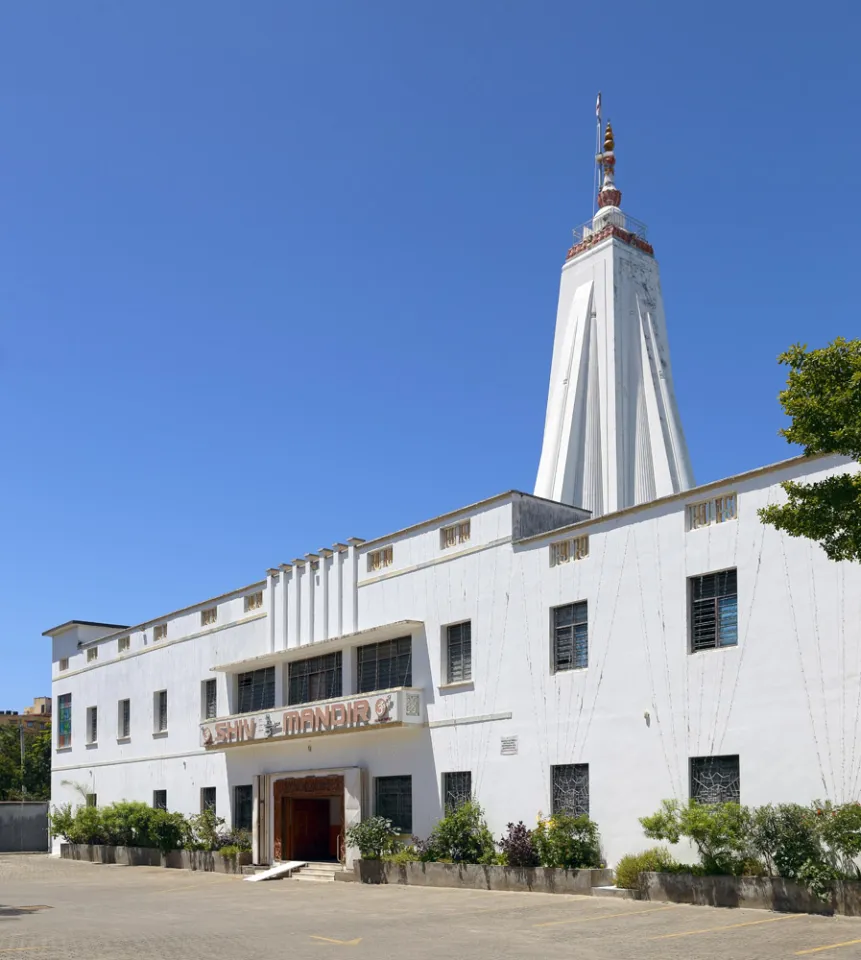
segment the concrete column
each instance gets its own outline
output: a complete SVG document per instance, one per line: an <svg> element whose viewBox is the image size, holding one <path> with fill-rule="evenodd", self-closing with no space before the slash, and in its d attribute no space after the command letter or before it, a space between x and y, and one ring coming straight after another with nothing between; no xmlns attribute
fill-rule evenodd
<svg viewBox="0 0 861 960"><path fill-rule="evenodd" d="M282 612L281 635L280 649L285 650L288 648L289 603L288 602L290 582L293 577L288 577L288 573L293 570L290 564L280 564Z"/></svg>
<svg viewBox="0 0 861 960"><path fill-rule="evenodd" d="M343 633L344 621L344 609L343 562L348 548L346 544L337 543L333 545L334 554L333 559L333 575L335 579L334 583L336 594L336 636L340 637Z"/></svg>
<svg viewBox="0 0 861 960"><path fill-rule="evenodd" d="M292 562L293 570L293 580L294 588L293 592L294 634L291 647L296 647L302 644L301 607L302 609L302 582L308 571L304 560L297 558Z"/></svg>
<svg viewBox="0 0 861 960"><path fill-rule="evenodd" d="M354 633L358 631L358 598L359 546L366 541L360 538L348 538L348 564L349 576L347 588L350 614L348 621L350 632Z"/></svg>
<svg viewBox="0 0 861 960"><path fill-rule="evenodd" d="M276 596L275 586L278 576L278 570L270 568L267 572L267 613L268 623L269 651L274 653L275 647L275 630Z"/></svg>
<svg viewBox="0 0 861 960"><path fill-rule="evenodd" d="M308 642L312 644L315 640L315 590L316 578L320 568L318 554L310 553L305 555L308 565L306 571L307 580L306 589L306 598L308 605ZM317 570L313 569L315 564L317 564Z"/></svg>
<svg viewBox="0 0 861 960"><path fill-rule="evenodd" d="M333 555L333 551L327 548L321 548L319 552L321 557L320 566L322 593L322 641L330 638L330 612L329 608L330 602L330 576L334 575L335 569L335 561L329 562Z"/></svg>
<svg viewBox="0 0 861 960"><path fill-rule="evenodd" d="M252 827L252 855L254 864L268 863L268 855L265 850L266 842L265 837L266 833L265 826L265 802L263 797L262 782L264 778L260 775L253 775Z"/></svg>

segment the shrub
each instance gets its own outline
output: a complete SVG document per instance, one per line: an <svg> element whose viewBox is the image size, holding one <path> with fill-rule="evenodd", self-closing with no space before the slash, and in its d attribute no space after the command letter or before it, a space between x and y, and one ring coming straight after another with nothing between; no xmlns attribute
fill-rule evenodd
<svg viewBox="0 0 861 960"><path fill-rule="evenodd" d="M507 824L507 832L501 839L499 844L504 855L506 864L513 867L533 867L538 865L538 859L533 842L532 833L521 821L516 824L511 823Z"/></svg>
<svg viewBox="0 0 861 960"><path fill-rule="evenodd" d="M474 801L469 801L449 811L436 825L427 841L420 845L421 859L429 861L447 861L458 863L490 864L496 862L497 852L492 835L486 823L481 805Z"/></svg>
<svg viewBox="0 0 861 960"><path fill-rule="evenodd" d="M123 846L152 847L156 845L153 839L153 808L143 802L121 801L102 808L100 812L107 843Z"/></svg>
<svg viewBox="0 0 861 960"><path fill-rule="evenodd" d="M217 848L222 850L226 847L236 847L241 851L246 852L250 852L252 848L252 837L249 831L237 828L230 828L230 829L219 831L217 839Z"/></svg>
<svg viewBox="0 0 861 960"><path fill-rule="evenodd" d="M814 806L816 819L822 839L830 853L830 864L840 875L857 879L861 876L856 860L861 854L861 804L853 802L835 806L829 802L823 803L817 802Z"/></svg>
<svg viewBox="0 0 861 960"><path fill-rule="evenodd" d="M421 859L418 852L414 846L408 845L388 854L384 854L382 858L384 861L397 864L406 864L419 861Z"/></svg>
<svg viewBox="0 0 861 960"><path fill-rule="evenodd" d="M102 821L101 811L97 807L79 806L75 812L70 832L67 838L71 843L92 845L103 844L107 842Z"/></svg>
<svg viewBox="0 0 861 960"><path fill-rule="evenodd" d="M188 840L188 824L185 818L181 813L162 810L153 810L151 838L154 846L164 853L183 848Z"/></svg>
<svg viewBox="0 0 861 960"><path fill-rule="evenodd" d="M396 834L393 828L392 821L381 816L373 816L349 828L346 833L346 840L349 845L359 847L361 859L374 860L379 860L386 854L390 854L396 851Z"/></svg>
<svg viewBox="0 0 861 960"><path fill-rule="evenodd" d="M224 818L217 817L214 810L208 808L199 814L193 815L188 818L188 836L186 844L189 850L214 851L230 844L224 843L218 829L225 824Z"/></svg>
<svg viewBox="0 0 861 960"><path fill-rule="evenodd" d="M767 805L755 809L752 818L751 843L754 851L761 857L770 876L798 879L803 871L809 872L809 865L824 862L824 852L816 815L813 809L796 804L782 804L777 806Z"/></svg>
<svg viewBox="0 0 861 960"><path fill-rule="evenodd" d="M69 837L73 829L74 819L74 814L71 803L67 803L58 807L53 808L49 818L50 831L52 837L61 837L68 842L70 842Z"/></svg>
<svg viewBox="0 0 861 960"><path fill-rule="evenodd" d="M601 867L602 863L598 826L586 815L572 816L568 814L560 813L546 820L539 819L538 825L532 834L532 841L541 865L547 867L559 867L569 869Z"/></svg>
<svg viewBox="0 0 861 960"><path fill-rule="evenodd" d="M223 846L218 849L219 854L225 857L236 858L236 856L244 851L236 845L231 844Z"/></svg>
<svg viewBox="0 0 861 960"><path fill-rule="evenodd" d="M615 883L618 888L638 889L640 885L639 874L646 872L677 872L681 866L666 847L655 847L637 854L630 854L622 857L615 869Z"/></svg>

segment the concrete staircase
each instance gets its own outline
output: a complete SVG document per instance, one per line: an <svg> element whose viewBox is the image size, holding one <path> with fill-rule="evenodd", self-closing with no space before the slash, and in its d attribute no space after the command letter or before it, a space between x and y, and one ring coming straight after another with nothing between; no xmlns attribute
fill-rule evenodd
<svg viewBox="0 0 861 960"><path fill-rule="evenodd" d="M334 882L336 871L342 869L340 864L332 862L310 862L305 865L297 868L293 870L291 875L293 880L309 882Z"/></svg>

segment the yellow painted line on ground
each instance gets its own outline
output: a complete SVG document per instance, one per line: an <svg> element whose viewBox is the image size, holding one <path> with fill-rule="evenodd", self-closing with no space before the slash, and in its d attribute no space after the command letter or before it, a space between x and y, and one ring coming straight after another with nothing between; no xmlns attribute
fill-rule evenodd
<svg viewBox="0 0 861 960"><path fill-rule="evenodd" d="M358 938L348 941L344 941L320 936L310 935L310 939L338 945L345 945L354 946L359 944L362 938Z"/></svg>
<svg viewBox="0 0 861 960"><path fill-rule="evenodd" d="M796 952L796 956L816 953L826 951L857 944L861 944L861 939L857 939L849 941L817 947Z"/></svg>
<svg viewBox="0 0 861 960"><path fill-rule="evenodd" d="M649 938L652 940L659 940L683 937L721 931L725 930L777 922L785 920L797 919L806 915L798 914L791 914L763 920L750 921L710 928L706 928L698 930L673 933Z"/></svg>
<svg viewBox="0 0 861 960"><path fill-rule="evenodd" d="M625 912L619 912L610 914L585 917L575 919L546 922L532 925L535 927L547 927L580 923L591 922L598 920L605 920L656 913L679 908L675 906L666 907L644 910Z"/></svg>

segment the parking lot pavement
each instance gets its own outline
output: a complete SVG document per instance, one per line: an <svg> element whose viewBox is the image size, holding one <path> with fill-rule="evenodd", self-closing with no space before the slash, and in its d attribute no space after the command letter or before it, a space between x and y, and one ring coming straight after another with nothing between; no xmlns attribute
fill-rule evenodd
<svg viewBox="0 0 861 960"><path fill-rule="evenodd" d="M0 856L0 960L21 956L25 960L219 960L271 960L342 957L352 960L428 960L442 956L475 960L536 957L571 960L769 960L799 957L847 960L861 959L861 919L817 917L749 910L727 910L598 898L405 887L277 881L249 884L235 877L146 867L133 868L56 860L42 856Z"/></svg>

